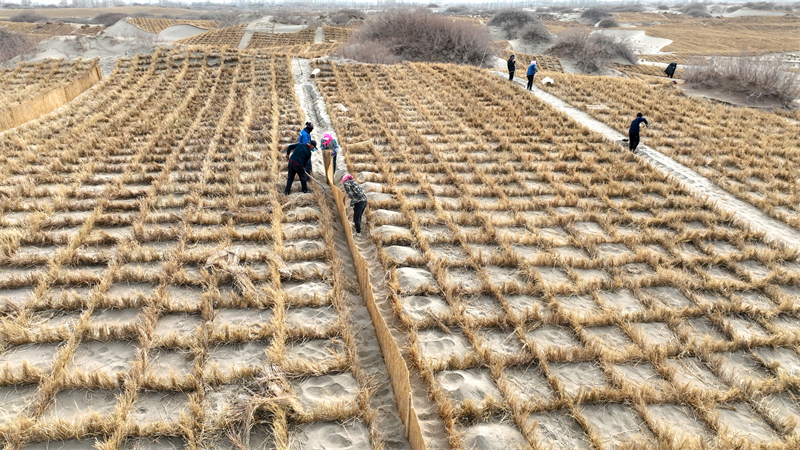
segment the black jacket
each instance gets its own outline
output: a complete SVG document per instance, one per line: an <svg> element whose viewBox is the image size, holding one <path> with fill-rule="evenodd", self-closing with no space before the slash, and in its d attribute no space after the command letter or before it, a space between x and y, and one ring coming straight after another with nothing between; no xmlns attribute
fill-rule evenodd
<svg viewBox="0 0 800 450"><path fill-rule="evenodd" d="M513 59L509 58L507 62L508 70L510 72L511 72L515 71L516 61L517 60Z"/></svg>
<svg viewBox="0 0 800 450"><path fill-rule="evenodd" d="M309 160L310 162L312 152L311 147L307 144L291 144L287 149L287 154L293 150L290 158L290 162L292 162L304 168L306 164Z"/></svg>
<svg viewBox="0 0 800 450"><path fill-rule="evenodd" d="M671 62L664 71L667 75L671 76L674 75L675 71L676 71L677 65L675 62Z"/></svg>

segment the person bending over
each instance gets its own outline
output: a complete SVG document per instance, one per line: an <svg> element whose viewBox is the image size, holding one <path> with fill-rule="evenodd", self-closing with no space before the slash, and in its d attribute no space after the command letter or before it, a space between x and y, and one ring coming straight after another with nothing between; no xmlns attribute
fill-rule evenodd
<svg viewBox="0 0 800 450"><path fill-rule="evenodd" d="M316 150L316 142L312 140L307 143L301 144L291 144L287 150L288 165L287 182L284 194L289 195L296 174L300 179L302 192L306 193L310 192L307 185L309 175L305 169L306 164L310 162L312 152ZM288 155L291 151L291 156Z"/></svg>
<svg viewBox="0 0 800 450"><path fill-rule="evenodd" d="M351 201L351 206L354 212L353 219L357 235L361 233L361 221L362 215L367 205L367 198L361 186L354 179L351 174L345 174L342 179L344 189Z"/></svg>
<svg viewBox="0 0 800 450"><path fill-rule="evenodd" d="M637 153L637 149L640 139L639 132L640 134L640 126L643 121L649 129L649 122L644 118L642 113L637 113L637 118L632 121L629 131L629 150L634 153Z"/></svg>

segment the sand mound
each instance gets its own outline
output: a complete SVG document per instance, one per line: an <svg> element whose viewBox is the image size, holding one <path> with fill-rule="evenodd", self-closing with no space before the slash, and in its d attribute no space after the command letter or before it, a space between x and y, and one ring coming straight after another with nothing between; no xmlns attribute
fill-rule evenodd
<svg viewBox="0 0 800 450"><path fill-rule="evenodd" d="M104 30L103 34L107 36L122 37L134 37L146 39L152 39L159 35L146 32L139 28L123 20L122 20Z"/></svg>
<svg viewBox="0 0 800 450"><path fill-rule="evenodd" d="M601 30L596 32L628 40L636 54L653 54L658 53L664 47L672 43L672 40L647 36L644 31L638 30L629 30L614 29L610 30Z"/></svg>
<svg viewBox="0 0 800 450"><path fill-rule="evenodd" d="M181 24L168 27L159 33L157 37L165 41L170 42L189 37L208 31L206 30L189 25L184 24Z"/></svg>
<svg viewBox="0 0 800 450"><path fill-rule="evenodd" d="M527 447L527 442L520 432L513 426L509 424L482 423L464 429L463 437L466 447L477 450L501 450Z"/></svg>

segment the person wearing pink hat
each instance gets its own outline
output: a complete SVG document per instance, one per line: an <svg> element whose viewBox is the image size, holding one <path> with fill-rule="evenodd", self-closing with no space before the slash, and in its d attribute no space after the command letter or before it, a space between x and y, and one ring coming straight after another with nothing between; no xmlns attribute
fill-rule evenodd
<svg viewBox="0 0 800 450"><path fill-rule="evenodd" d="M338 152L340 148L338 142L330 134L326 133L323 137L322 142L322 148L325 150L332 150L332 162L333 172L336 173L336 166L337 162L336 160Z"/></svg>
<svg viewBox="0 0 800 450"><path fill-rule="evenodd" d="M364 211L367 205L367 198L361 186L354 180L353 176L349 174L345 174L342 179L344 189L351 201L351 206L354 212L354 222L357 235L360 235L361 231L361 219Z"/></svg>

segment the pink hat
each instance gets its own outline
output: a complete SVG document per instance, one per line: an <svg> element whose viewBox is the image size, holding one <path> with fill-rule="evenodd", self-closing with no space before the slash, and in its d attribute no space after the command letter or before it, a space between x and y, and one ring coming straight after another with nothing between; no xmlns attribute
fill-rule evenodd
<svg viewBox="0 0 800 450"><path fill-rule="evenodd" d="M342 177L342 182L344 183L350 180L354 180L353 179L352 175L348 174L347 174Z"/></svg>
<svg viewBox="0 0 800 450"><path fill-rule="evenodd" d="M327 133L325 134L324 135L322 141L323 145L327 145L333 139L331 135Z"/></svg>

